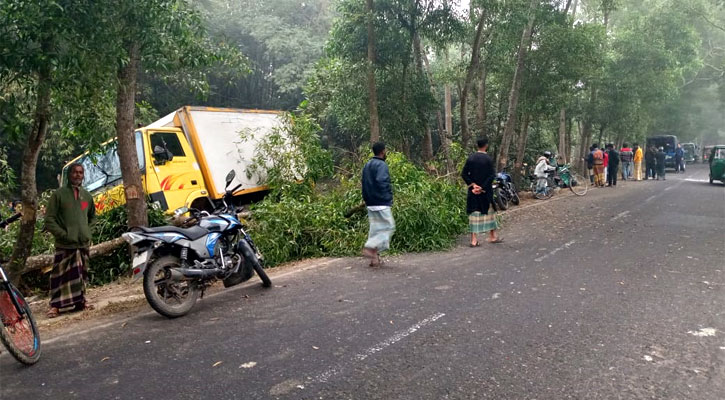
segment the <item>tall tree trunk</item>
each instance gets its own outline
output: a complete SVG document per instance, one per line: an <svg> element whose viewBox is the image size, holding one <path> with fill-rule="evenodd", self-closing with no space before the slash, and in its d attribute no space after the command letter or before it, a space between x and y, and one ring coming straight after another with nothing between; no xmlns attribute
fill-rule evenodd
<svg viewBox="0 0 725 400"><path fill-rule="evenodd" d="M506 167L508 160L508 153L516 121L516 115L521 85L523 79L525 57L531 40L535 16L534 12L537 1L532 0L530 4L528 22L523 32L517 56L517 63L514 74L511 90L509 96L506 126L505 126L497 159L497 163L498 171Z"/></svg>
<svg viewBox="0 0 725 400"><path fill-rule="evenodd" d="M574 155L572 152L572 145L571 140L572 128L573 122L571 117L570 116L567 120L567 125L565 139L566 149L568 157L567 158L567 162L571 164L572 162L573 164Z"/></svg>
<svg viewBox="0 0 725 400"><path fill-rule="evenodd" d="M424 128L424 133L422 145L422 157L425 164L433 160L433 147L431 131L428 121L427 113L420 108L418 112L420 122ZM416 72L421 78L426 75L423 69L422 54L422 44L417 31L414 31L413 36L413 46L414 58L416 66ZM429 89L429 91L432 87L432 84Z"/></svg>
<svg viewBox="0 0 725 400"><path fill-rule="evenodd" d="M524 114L522 117L522 121L517 143L517 148L516 159L514 165L513 176L516 180L517 186L521 190L521 182L523 182L523 164L528 137L528 129L530 121L530 117L529 114Z"/></svg>
<svg viewBox="0 0 725 400"><path fill-rule="evenodd" d="M445 128L447 132L447 136L451 138L453 137L452 109L452 98L451 87L449 83L447 82L444 87L444 96L445 124ZM448 55L448 51L446 48L445 55L445 61L447 66L449 60Z"/></svg>
<svg viewBox="0 0 725 400"><path fill-rule="evenodd" d="M14 245L8 269L10 279L19 284L24 266L31 252L35 229L38 201L36 181L36 173L38 156L46 137L50 119L50 105L52 78L51 64L47 62L38 70L37 93L35 111L32 129L28 134L27 143L23 153L20 182L21 186L22 216L18 236ZM47 41L41 44L46 54L50 51L52 44Z"/></svg>
<svg viewBox="0 0 725 400"><path fill-rule="evenodd" d="M487 70L484 64L481 69L481 75L478 81L476 117L476 123L475 127L480 136L486 136L485 128L486 114L486 102L485 104L486 88Z"/></svg>
<svg viewBox="0 0 725 400"><path fill-rule="evenodd" d="M118 86L116 104L116 132L121 170L124 187L129 227L138 226L146 226L148 222L145 197L140 174L135 142L134 127L135 96L137 75L140 56L138 42L133 42L128 47L129 61L118 70Z"/></svg>
<svg viewBox="0 0 725 400"><path fill-rule="evenodd" d="M468 150L471 141L471 137L468 122L467 98L475 71L478 67L480 58L480 44L486 12L482 11L480 18L478 22L472 48L472 54L470 63L468 67L464 83L461 92L460 104L461 132L462 142L464 149Z"/></svg>
<svg viewBox="0 0 725 400"><path fill-rule="evenodd" d="M560 109L559 124L559 146L558 151L559 155L564 161L566 164L568 161L568 150L566 146L566 111L565 107Z"/></svg>
<svg viewBox="0 0 725 400"><path fill-rule="evenodd" d="M367 22L367 79L369 99L370 131L370 142L373 143L380 141L380 133L378 109L378 104L375 73L375 49L374 14L374 5L373 0L366 0Z"/></svg>
<svg viewBox="0 0 725 400"><path fill-rule="evenodd" d="M443 154L446 164L446 174L451 174L454 169L453 161L450 157L451 131L448 131L444 125L443 117L439 107L438 106L436 113L439 137L440 138L441 146L440 150ZM432 75L426 54L421 49L422 60L423 60L425 69L434 98L438 98L438 94L436 88ZM448 91L449 99L450 101L450 87L446 84L446 88ZM450 112L449 108L446 112Z"/></svg>

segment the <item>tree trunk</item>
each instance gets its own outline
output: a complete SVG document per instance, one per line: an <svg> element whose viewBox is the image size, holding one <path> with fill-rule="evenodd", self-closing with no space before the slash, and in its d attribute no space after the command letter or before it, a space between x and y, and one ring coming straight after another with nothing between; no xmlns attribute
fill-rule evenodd
<svg viewBox="0 0 725 400"><path fill-rule="evenodd" d="M486 92L486 88L487 70L485 66L482 66L481 71L481 75L479 81L478 81L476 117L476 125L475 127L480 136L486 136L485 128L486 114L486 105L485 100Z"/></svg>
<svg viewBox="0 0 725 400"><path fill-rule="evenodd" d="M567 125L566 130L565 141L567 157L567 162L571 164L572 162L573 164L574 154L572 154L572 145L571 141L572 125L572 120L570 116L567 120Z"/></svg>
<svg viewBox="0 0 725 400"><path fill-rule="evenodd" d="M367 79L369 98L370 132L370 142L373 143L380 141L380 133L378 109L378 104L375 73L375 50L374 15L374 5L373 0L366 0L367 22Z"/></svg>
<svg viewBox="0 0 725 400"><path fill-rule="evenodd" d="M527 113L522 116L522 122L519 134L517 145L517 150L516 159L514 165L513 176L516 181L518 187L521 189L521 182L523 182L523 164L528 137L528 129L530 121L530 117Z"/></svg>
<svg viewBox="0 0 725 400"><path fill-rule="evenodd" d="M559 124L559 146L558 151L559 155L566 164L568 161L568 150L566 146L566 111L565 107L560 109Z"/></svg>
<svg viewBox="0 0 725 400"><path fill-rule="evenodd" d="M135 42L129 45L128 49L129 59L126 65L122 66L118 73L118 87L116 105L116 132L118 144L118 150L125 193L129 227L138 226L146 226L148 222L145 197L140 174L135 142L134 123L136 80L139 63L139 44Z"/></svg>
<svg viewBox="0 0 725 400"><path fill-rule="evenodd" d="M486 12L482 11L480 18L478 22L472 48L472 52L471 61L467 69L466 77L461 91L460 106L461 128L461 135L463 148L467 150L471 141L471 137L468 124L468 120L467 99L474 73L479 64L480 54L480 44Z"/></svg>
<svg viewBox="0 0 725 400"><path fill-rule="evenodd" d="M46 272L46 270L53 266L53 262L54 254L45 254L29 257L19 274L24 274L41 268ZM89 257L92 258L107 254L119 247L125 242L122 236L114 239L91 246L89 250Z"/></svg>
<svg viewBox="0 0 725 400"><path fill-rule="evenodd" d="M446 163L446 174L451 174L455 168L449 152L451 140L451 131L447 131L443 121L443 117L439 107L436 112L438 129L441 145L440 151L442 152ZM438 98L438 95L432 75L430 71L429 63L426 54L421 50L421 54L425 69L434 98ZM449 98L447 99L450 101L450 87L446 84L446 90L447 88ZM446 117L448 117L450 110L446 109L447 114ZM450 103L447 104L449 107Z"/></svg>
<svg viewBox="0 0 725 400"><path fill-rule="evenodd" d="M509 96L507 118L497 159L497 163L498 171L506 167L508 160L508 153L516 121L516 115L520 91L524 69L524 63L529 44L531 40L535 16L534 12L537 1L531 0L528 21L528 22L523 32L517 56L517 63Z"/></svg>
<svg viewBox="0 0 725 400"><path fill-rule="evenodd" d="M31 252L35 229L38 200L36 177L37 161L41 147L46 137L50 119L50 104L52 79L51 64L47 62L38 70L37 93L34 119L32 129L28 136L26 146L23 152L21 168L21 187L22 215L19 232L13 250L8 270L9 278L19 285L21 278L21 272ZM50 51L51 42L45 42L41 44L46 54Z"/></svg>
<svg viewBox="0 0 725 400"><path fill-rule="evenodd" d="M450 84L446 83L444 87L445 119L445 128L447 132L447 136L452 139L453 135L452 110L452 96ZM448 55L448 51L446 48L445 55L445 61L447 66L449 60Z"/></svg>
<svg viewBox="0 0 725 400"><path fill-rule="evenodd" d="M433 148L432 137L427 115L421 108L418 112L420 122L424 128L424 135L422 145L422 158L425 164L433 160ZM416 66L416 72L421 78L426 74L423 69L422 54L422 44L417 31L414 31L413 36L413 46L414 58Z"/></svg>

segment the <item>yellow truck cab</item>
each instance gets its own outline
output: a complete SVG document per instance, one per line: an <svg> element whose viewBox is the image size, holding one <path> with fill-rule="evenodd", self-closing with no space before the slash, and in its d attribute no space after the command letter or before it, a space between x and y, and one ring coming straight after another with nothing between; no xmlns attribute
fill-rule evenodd
<svg viewBox="0 0 725 400"><path fill-rule="evenodd" d="M252 171L247 168L253 161L257 143L267 134L282 126L280 111L253 110L184 106L149 125L135 130L136 147L144 190L152 202L165 211L171 212L180 207L190 207L204 209L212 207L208 199L215 201L221 199L224 194L226 174L233 169L237 173L230 187L241 186L233 195L240 196L260 195L269 189L264 183L266 176L264 171ZM67 169L73 163L81 163L85 169L84 187L94 195L97 212L101 213L125 203L119 159L115 141L105 143L101 152L83 154L70 162L63 168L63 182L67 179Z"/></svg>

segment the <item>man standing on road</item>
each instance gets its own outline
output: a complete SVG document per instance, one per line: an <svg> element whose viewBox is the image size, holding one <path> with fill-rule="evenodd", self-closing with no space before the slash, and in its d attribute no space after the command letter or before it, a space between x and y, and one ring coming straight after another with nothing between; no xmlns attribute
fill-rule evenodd
<svg viewBox="0 0 725 400"><path fill-rule="evenodd" d="M677 173L681 172L685 173L684 156L684 150L681 145L682 144L678 143L676 148L674 157L675 159L675 172Z"/></svg>
<svg viewBox="0 0 725 400"><path fill-rule="evenodd" d="M499 228L495 212L489 213L489 209L493 202L493 193L492 184L496 174L492 159L486 152L488 147L488 138L482 138L477 140L478 151L469 156L463 168L462 177L468 186L467 203L467 212L469 216L469 226L471 233L471 247L476 247L480 245L477 234L488 232L488 243L500 243L504 241L496 235L496 230Z"/></svg>
<svg viewBox="0 0 725 400"><path fill-rule="evenodd" d="M365 257L370 258L370 267L376 267L381 265L379 253L389 249L390 241L395 229L395 222L392 214L393 194L388 166L385 162L386 156L385 144L380 141L372 145L373 156L365 165L362 174L362 196L367 207L369 223L369 235L362 252Z"/></svg>
<svg viewBox="0 0 725 400"><path fill-rule="evenodd" d="M656 154L657 152L654 146L650 146L646 151L645 156L645 179L655 179L656 173L655 166L656 168Z"/></svg>
<svg viewBox="0 0 725 400"><path fill-rule="evenodd" d="M604 187L606 178L604 172L604 152L598 148L598 144L593 144L594 150L592 151L593 165L594 180L595 186L600 187Z"/></svg>
<svg viewBox="0 0 725 400"><path fill-rule="evenodd" d="M84 167L76 162L69 167L68 185L57 189L49 199L45 220L45 228L55 237L55 250L54 265L50 277L50 308L47 314L48 318L57 317L61 308L73 306L75 311L88 310L94 309L85 299L85 281L87 277L87 264L91 239L90 225L95 217L95 209L92 196L81 187L84 177Z"/></svg>
<svg viewBox="0 0 725 400"><path fill-rule="evenodd" d="M665 170L666 166L665 165L666 155L664 151L663 147L660 147L656 155L657 180L661 180L659 179L665 180Z"/></svg>
<svg viewBox="0 0 725 400"><path fill-rule="evenodd" d="M620 159L618 152L615 150L614 145L610 143L607 147L608 147L609 160L607 180L607 186L612 186L616 187L617 183L617 175Z"/></svg>
<svg viewBox="0 0 725 400"><path fill-rule="evenodd" d="M641 148L639 147L638 143L634 143L634 155L633 159L634 163L634 178L637 182L642 180L642 166L643 152Z"/></svg>
<svg viewBox="0 0 725 400"><path fill-rule="evenodd" d="M593 153L595 148L594 146L590 146L590 152L587 154L586 159L587 167L589 174L590 180L590 184L594 185L595 182L594 177L593 165L594 165Z"/></svg>
<svg viewBox="0 0 725 400"><path fill-rule="evenodd" d="M622 180L626 181L627 179L632 177L632 168L633 158L634 154L632 149L628 147L628 143L624 143L620 151L620 156L622 171Z"/></svg>

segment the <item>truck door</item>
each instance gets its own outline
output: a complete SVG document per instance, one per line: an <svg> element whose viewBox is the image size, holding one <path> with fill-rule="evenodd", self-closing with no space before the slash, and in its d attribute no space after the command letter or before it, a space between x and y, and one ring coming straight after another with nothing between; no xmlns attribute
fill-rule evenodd
<svg viewBox="0 0 725 400"><path fill-rule="evenodd" d="M153 185L147 185L152 203L157 201L163 210L174 210L185 205L186 201L190 194L203 188L203 179L198 164L186 139L181 132L175 131L170 132L158 131L149 133L149 149L152 156L153 172L148 171L148 176L155 175L157 182ZM166 154L158 154L153 150L164 149Z"/></svg>

